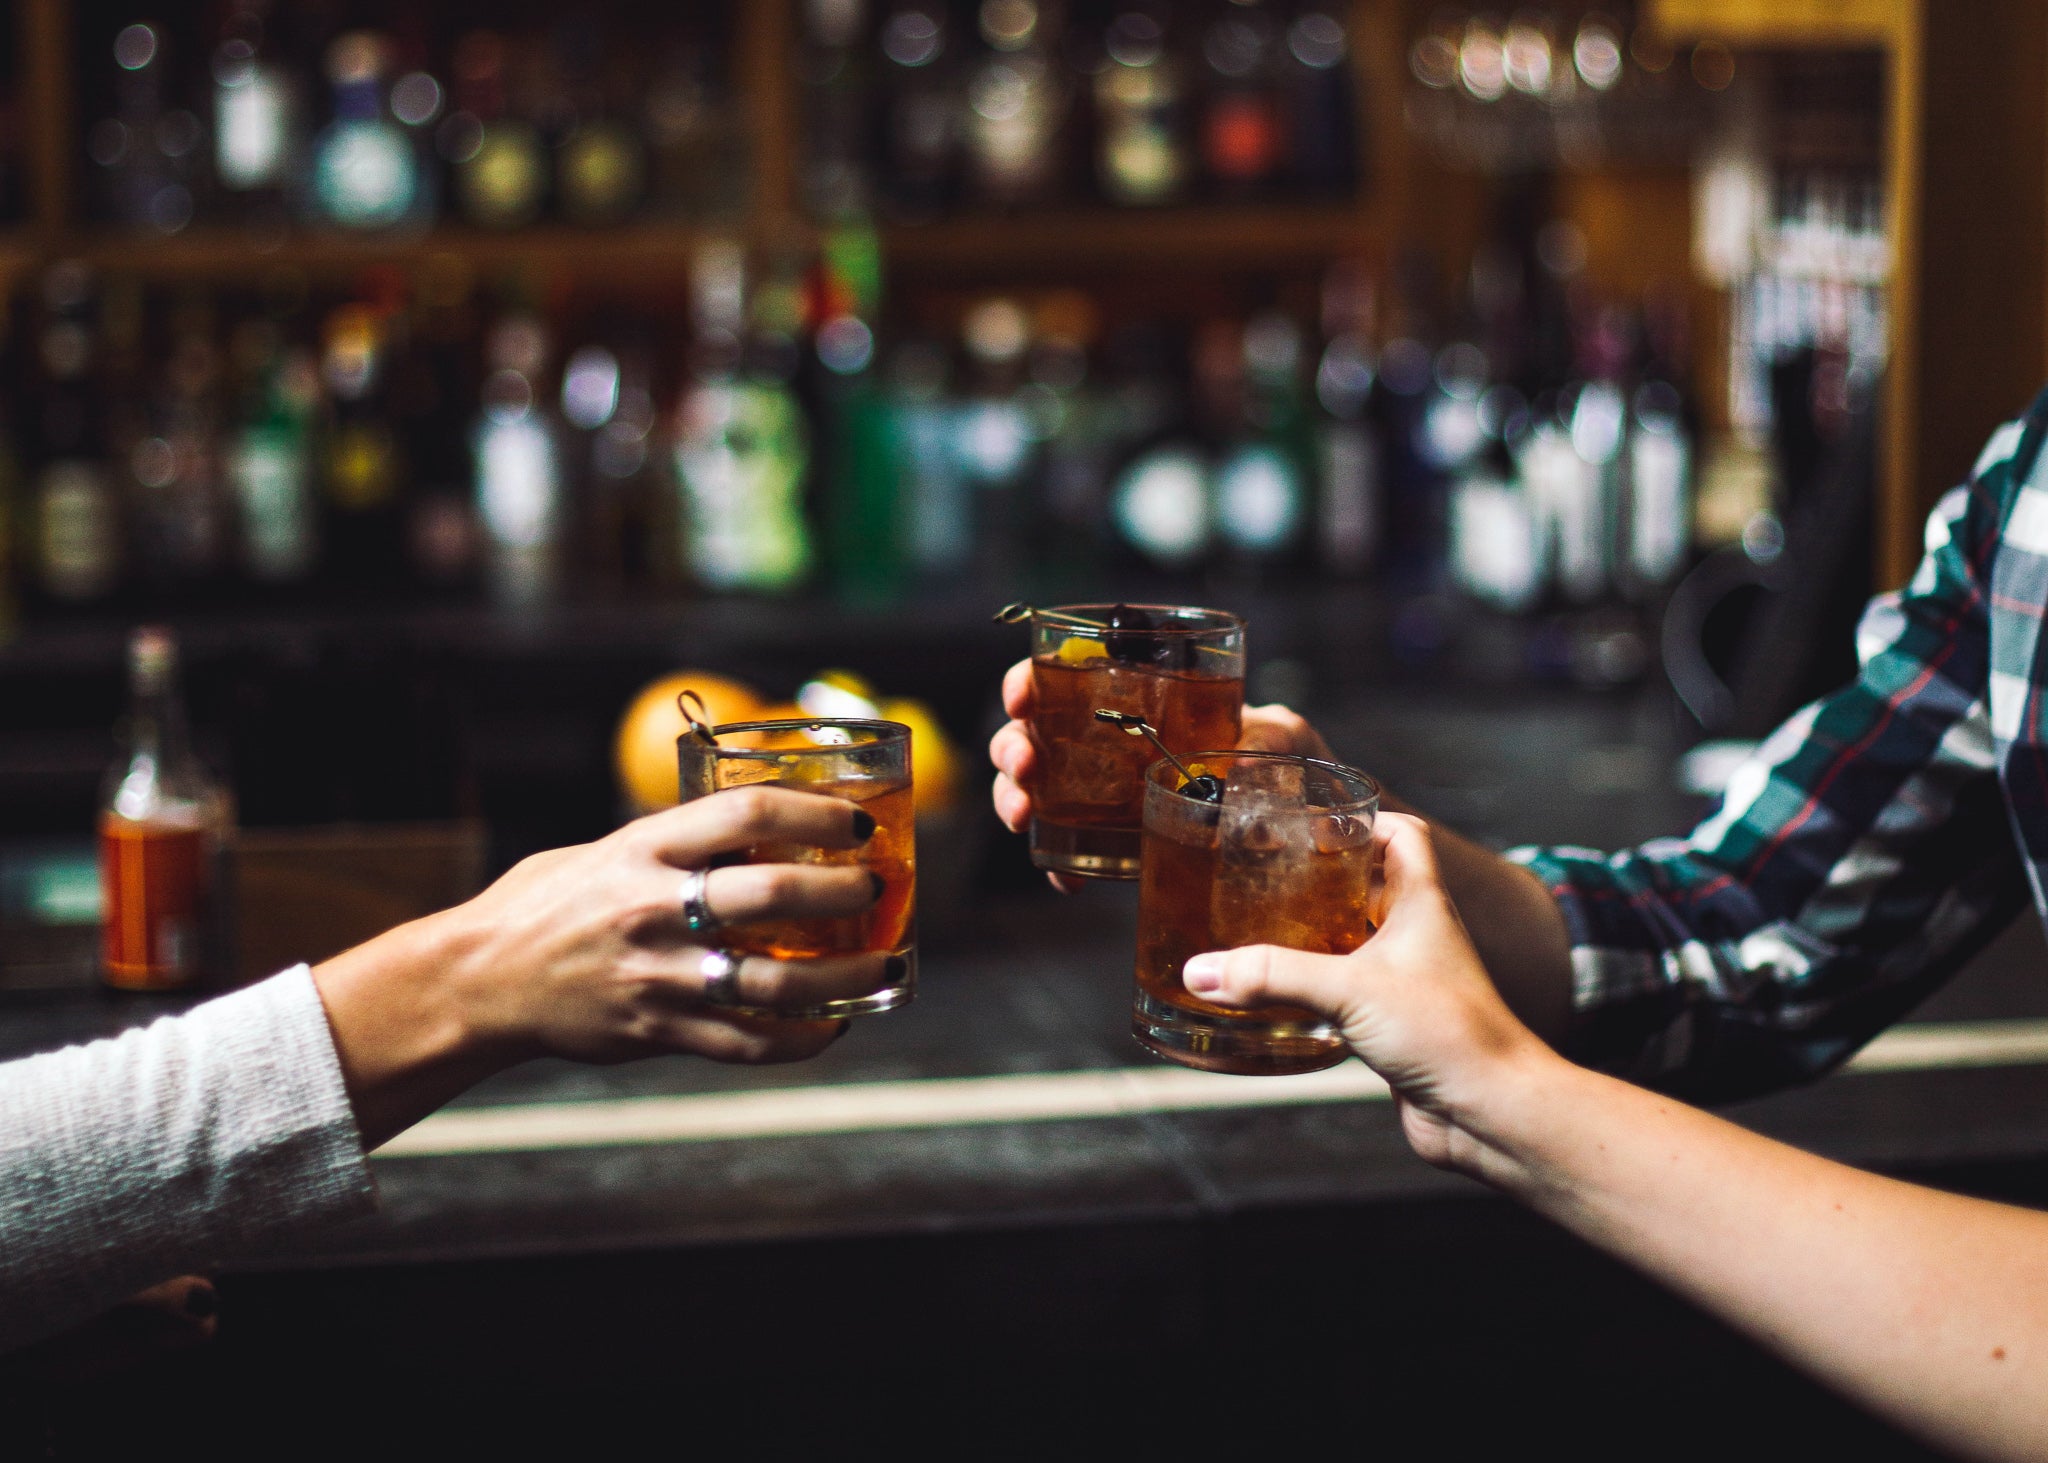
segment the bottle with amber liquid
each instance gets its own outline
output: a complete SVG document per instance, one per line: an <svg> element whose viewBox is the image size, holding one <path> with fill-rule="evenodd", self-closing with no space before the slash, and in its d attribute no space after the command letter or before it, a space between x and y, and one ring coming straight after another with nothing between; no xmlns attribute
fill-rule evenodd
<svg viewBox="0 0 2048 1463"><path fill-rule="evenodd" d="M129 990L169 990L191 985L205 973L219 951L218 867L230 818L228 797L192 753L177 686L177 646L171 632L158 626L136 629L129 644L130 703L122 753L110 771L100 816L100 859L104 906L102 973L108 985Z"/></svg>

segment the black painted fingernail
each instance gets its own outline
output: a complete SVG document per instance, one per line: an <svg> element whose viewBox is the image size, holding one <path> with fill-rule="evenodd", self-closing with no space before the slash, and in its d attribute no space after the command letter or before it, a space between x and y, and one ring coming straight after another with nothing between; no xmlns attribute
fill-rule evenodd
<svg viewBox="0 0 2048 1463"><path fill-rule="evenodd" d="M189 1316L203 1320L215 1316L219 1310L217 1292L210 1286L200 1286L188 1291L184 1301L184 1310Z"/></svg>
<svg viewBox="0 0 2048 1463"><path fill-rule="evenodd" d="M873 817L864 810L856 809L853 814L852 831L857 840L864 842L871 838L876 830L876 823Z"/></svg>
<svg viewBox="0 0 2048 1463"><path fill-rule="evenodd" d="M870 870L868 876L872 892L872 900L878 902L883 897L887 886L883 876Z"/></svg>
<svg viewBox="0 0 2048 1463"><path fill-rule="evenodd" d="M899 955L890 955L885 962L885 973L888 984L895 984L904 978L908 971L907 959Z"/></svg>

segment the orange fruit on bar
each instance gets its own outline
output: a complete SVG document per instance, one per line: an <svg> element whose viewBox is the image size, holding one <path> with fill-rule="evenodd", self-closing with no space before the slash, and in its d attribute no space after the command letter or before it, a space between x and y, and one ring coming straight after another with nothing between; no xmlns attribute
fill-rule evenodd
<svg viewBox="0 0 2048 1463"><path fill-rule="evenodd" d="M676 699L681 690L694 690L703 700L713 725L760 718L766 705L758 692L738 680L706 672L686 670L656 679L635 696L619 722L614 743L615 769L622 792L640 813L675 806L679 799L676 741L688 727Z"/></svg>

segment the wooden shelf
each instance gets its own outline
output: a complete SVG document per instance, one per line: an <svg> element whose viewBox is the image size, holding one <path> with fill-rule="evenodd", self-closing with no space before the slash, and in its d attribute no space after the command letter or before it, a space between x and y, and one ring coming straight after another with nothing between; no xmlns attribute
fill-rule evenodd
<svg viewBox="0 0 2048 1463"><path fill-rule="evenodd" d="M44 241L39 251L43 257L75 257L104 269L164 277L220 279L278 267L318 274L346 274L373 267L419 268L430 261L454 260L478 270L528 269L598 280L626 290L657 284L687 268L696 249L719 231L686 225L650 224L602 229L537 228L500 234L442 228L417 234L362 237L326 234L295 235L271 242L229 229L207 229L161 239L106 231Z"/></svg>
<svg viewBox="0 0 2048 1463"><path fill-rule="evenodd" d="M41 252L32 236L25 230L0 229L0 289L8 288L16 278L34 266Z"/></svg>
<svg viewBox="0 0 2048 1463"><path fill-rule="evenodd" d="M1794 46L1885 47L1894 46L1912 25L1918 6L1898 0L1651 0L1645 16L1663 32L1679 38L1715 39L1735 47Z"/></svg>
<svg viewBox="0 0 2048 1463"><path fill-rule="evenodd" d="M1097 208L970 216L884 230L884 256L892 266L971 273L981 269L1020 270L1142 266L1157 263L1252 269L1312 263L1369 249L1383 237L1375 216L1355 206L1223 205L1165 210Z"/></svg>
<svg viewBox="0 0 2048 1463"><path fill-rule="evenodd" d="M737 220L728 230L685 224L644 224L584 230L554 226L498 233L452 228L388 235L295 234L271 242L231 228L203 228L166 238L109 230L44 235L0 232L0 280L42 261L73 257L105 270L163 278L223 280L277 268L343 276L378 266L414 270L432 261L453 260L480 271L528 269L600 282L625 291L676 279L702 244L716 237L750 237L760 232ZM1354 206L1243 206L1164 210L1074 209L1029 214L968 216L884 230L884 258L893 266L950 273L1117 268L1162 264L1248 270L1312 264L1376 247L1385 235L1375 216Z"/></svg>

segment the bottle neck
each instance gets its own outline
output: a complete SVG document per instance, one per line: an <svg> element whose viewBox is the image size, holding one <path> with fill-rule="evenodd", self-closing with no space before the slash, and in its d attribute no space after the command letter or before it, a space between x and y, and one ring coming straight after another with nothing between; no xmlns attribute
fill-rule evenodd
<svg viewBox="0 0 2048 1463"><path fill-rule="evenodd" d="M186 731L182 703L174 684L140 681L132 688L129 718L129 741L132 752L139 753L146 751L156 753L160 761L168 754L183 752Z"/></svg>

